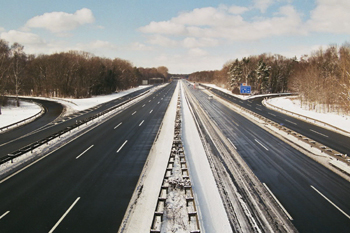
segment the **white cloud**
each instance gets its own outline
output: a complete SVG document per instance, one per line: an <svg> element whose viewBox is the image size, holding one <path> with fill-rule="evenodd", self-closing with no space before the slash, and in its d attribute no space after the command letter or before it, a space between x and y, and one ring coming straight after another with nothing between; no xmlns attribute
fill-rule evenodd
<svg viewBox="0 0 350 233"><path fill-rule="evenodd" d="M263 13L265 13L268 7L272 5L274 2L274 0L254 0L254 7L258 9Z"/></svg>
<svg viewBox="0 0 350 233"><path fill-rule="evenodd" d="M201 57L207 55L208 55L207 51L204 50L199 48L193 48L188 51L188 55L194 57Z"/></svg>
<svg viewBox="0 0 350 233"><path fill-rule="evenodd" d="M194 37L188 37L184 39L182 43L183 43L183 46L187 48L204 47L213 47L218 45L219 43L220 42L216 39L210 38L198 38L198 39Z"/></svg>
<svg viewBox="0 0 350 233"><path fill-rule="evenodd" d="M1 27L0 28L0 32L4 32L5 30L5 28Z"/></svg>
<svg viewBox="0 0 350 233"><path fill-rule="evenodd" d="M134 42L127 46L128 49L139 51L149 51L153 50L153 48L142 43L136 42Z"/></svg>
<svg viewBox="0 0 350 233"><path fill-rule="evenodd" d="M228 12L233 14L237 14L239 15L244 13L250 10L246 7L236 6L231 6L230 8L229 6Z"/></svg>
<svg viewBox="0 0 350 233"><path fill-rule="evenodd" d="M3 32L0 34L0 38L5 40L9 42L10 43L14 43L16 42L25 46L41 45L45 44L44 40L39 36L35 34L27 32L23 32L14 30L11 30L7 32Z"/></svg>
<svg viewBox="0 0 350 233"><path fill-rule="evenodd" d="M165 47L175 47L179 45L179 42L175 40L173 40L167 37L157 34L149 37L148 42L149 43L151 44L160 46Z"/></svg>
<svg viewBox="0 0 350 233"><path fill-rule="evenodd" d="M70 14L65 12L57 12L45 13L42 15L36 16L28 20L25 25L25 29L34 28L43 28L55 33L73 30L74 29L82 25L87 24L94 23L95 19L91 10L86 8L81 8L83 9L77 10L74 14Z"/></svg>
<svg viewBox="0 0 350 233"><path fill-rule="evenodd" d="M311 11L310 19L307 23L309 30L318 32L341 33L350 34L350 0L317 0L317 5L315 9Z"/></svg>
<svg viewBox="0 0 350 233"><path fill-rule="evenodd" d="M210 7L194 9L193 11L180 13L178 16L167 21L157 22L153 22L139 29L144 33L157 34L157 38L159 39L159 35L182 36L192 38L221 38L233 41L237 41L256 40L263 39L268 37L284 35L298 35L306 33L300 15L293 6L287 5L282 7L271 18L256 18L250 21L244 20L242 16L233 14L230 7L225 7L221 6L217 8ZM161 40L152 40L152 44L156 44L158 43L163 46L165 38ZM185 46L189 43L183 43ZM172 39L167 38L168 41Z"/></svg>

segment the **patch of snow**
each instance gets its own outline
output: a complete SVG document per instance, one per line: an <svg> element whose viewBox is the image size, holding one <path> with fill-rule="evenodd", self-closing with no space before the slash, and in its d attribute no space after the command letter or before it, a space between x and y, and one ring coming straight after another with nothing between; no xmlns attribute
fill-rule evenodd
<svg viewBox="0 0 350 233"><path fill-rule="evenodd" d="M197 208L199 212L199 219L201 226L201 232L232 232L225 209L222 201L211 169L201 140L195 123L184 95L183 88L182 88L181 92L183 128L182 133L183 144L192 182L192 187L194 191Z"/></svg>
<svg viewBox="0 0 350 233"><path fill-rule="evenodd" d="M20 103L20 107L13 106L9 106L1 107L0 124L0 128L10 125L23 120L37 114L41 112L41 107L34 103L32 103L25 101L21 101Z"/></svg>
<svg viewBox="0 0 350 233"><path fill-rule="evenodd" d="M311 110L308 110L301 107L300 101L294 98L286 97L275 97L277 98L272 98L267 100L268 104L278 107L285 110L305 116L309 118L315 119L319 121L327 123L336 127L344 130L350 132L350 115L343 115L345 114L340 115L336 113L322 113Z"/></svg>

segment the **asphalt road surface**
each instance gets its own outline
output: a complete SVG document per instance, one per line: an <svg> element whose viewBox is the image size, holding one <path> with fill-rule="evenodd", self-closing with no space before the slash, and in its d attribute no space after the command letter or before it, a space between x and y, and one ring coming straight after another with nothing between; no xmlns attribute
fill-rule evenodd
<svg viewBox="0 0 350 233"><path fill-rule="evenodd" d="M350 226L350 183L280 140L214 99L212 100L208 99L208 95L197 89L190 89L203 107L225 135L234 145L239 153L262 183L265 183L285 208L293 223L300 232L349 232Z"/></svg>
<svg viewBox="0 0 350 233"><path fill-rule="evenodd" d="M177 83L173 82L127 109L63 147L51 153L43 159L17 174L0 182L0 232L33 232L37 233L44 232L117 232L143 167Z"/></svg>
<svg viewBox="0 0 350 233"><path fill-rule="evenodd" d="M249 100L242 100L231 95L222 92L212 87L211 91L217 94L226 100L233 103L237 104L258 114L277 123L281 124L292 130L301 134L305 136L339 152L345 154L350 154L350 138L348 137L330 130L314 125L298 119L270 109L261 104L263 98L256 98Z"/></svg>
<svg viewBox="0 0 350 233"><path fill-rule="evenodd" d="M90 109L84 110L68 116L61 118L56 118L62 113L63 105L53 102L34 99L31 100L36 101L42 104L46 110L46 114L40 118L28 124L0 134L0 158L2 158L8 154L17 150L34 142L38 141L55 133L69 126L74 125L76 121L82 120L90 117L111 107L123 102L128 99L136 96L150 89L151 88L146 88L129 94L120 98L115 99L105 103L99 105Z"/></svg>

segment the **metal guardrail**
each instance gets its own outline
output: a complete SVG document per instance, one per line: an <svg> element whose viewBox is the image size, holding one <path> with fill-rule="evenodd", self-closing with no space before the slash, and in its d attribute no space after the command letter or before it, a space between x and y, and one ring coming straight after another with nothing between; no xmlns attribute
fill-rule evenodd
<svg viewBox="0 0 350 233"><path fill-rule="evenodd" d="M29 120L33 120L40 116L40 115L44 114L46 110L45 109L40 103L34 103L40 106L41 107L41 111L38 113L34 115L17 122L14 123L0 128L0 133L2 133L2 131L6 130L14 126L16 126L20 124ZM33 102L32 100L31 102Z"/></svg>
<svg viewBox="0 0 350 233"><path fill-rule="evenodd" d="M103 111L90 117L83 119L85 120L76 121L76 123L45 138L30 144L15 151L0 159L0 165L12 160L15 158L20 156L35 149L40 146L56 138L58 138L62 135L80 126L101 116L137 98L144 95L149 92L151 90L147 90L139 95L129 99L117 105Z"/></svg>

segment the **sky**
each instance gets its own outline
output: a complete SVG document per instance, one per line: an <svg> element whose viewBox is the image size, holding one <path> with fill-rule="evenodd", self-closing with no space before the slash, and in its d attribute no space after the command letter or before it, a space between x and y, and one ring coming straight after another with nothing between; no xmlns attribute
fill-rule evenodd
<svg viewBox="0 0 350 233"><path fill-rule="evenodd" d="M263 53L278 54L288 57L299 57L330 45L341 45L350 41L350 0L210 0L109 0L62 0L58 1L46 0L0 0L0 39L6 40L10 45L16 42L23 44L26 54L49 54L74 50L89 52L97 56L109 58L119 58L127 60L137 67L153 67L166 66L170 73L185 74L206 70L220 70L226 62L252 55L258 55Z"/></svg>

